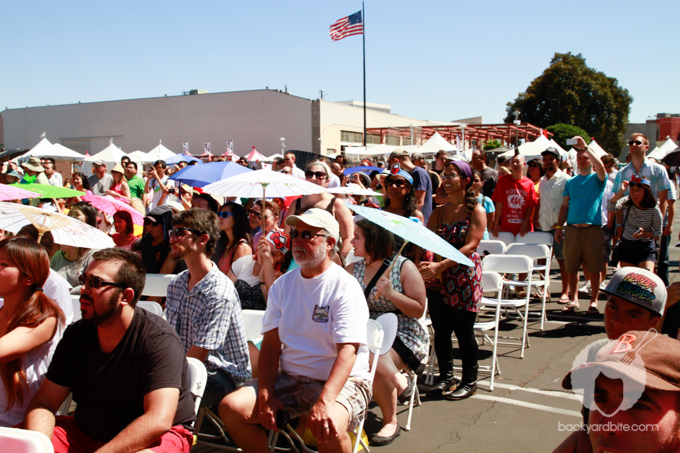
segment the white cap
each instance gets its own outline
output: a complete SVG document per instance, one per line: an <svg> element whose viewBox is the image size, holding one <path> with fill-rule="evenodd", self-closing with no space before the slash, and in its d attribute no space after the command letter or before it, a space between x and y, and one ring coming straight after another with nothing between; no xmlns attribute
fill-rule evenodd
<svg viewBox="0 0 680 453"><path fill-rule="evenodd" d="M339 236L339 224L332 214L325 210L317 208L311 208L302 214L290 216L286 218L286 224L295 227L300 221L310 226L314 227L321 228L328 232L330 236L338 240Z"/></svg>

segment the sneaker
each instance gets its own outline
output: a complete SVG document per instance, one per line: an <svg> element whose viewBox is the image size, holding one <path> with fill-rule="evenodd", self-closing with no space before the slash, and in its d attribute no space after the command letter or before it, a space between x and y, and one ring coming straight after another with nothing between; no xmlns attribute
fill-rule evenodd
<svg viewBox="0 0 680 453"><path fill-rule="evenodd" d="M607 286L608 282L604 281L603 281L600 286L600 290L605 290Z"/></svg>
<svg viewBox="0 0 680 453"><path fill-rule="evenodd" d="M587 281L584 286L579 289L578 291L579 293L590 294L591 292L591 282L589 281Z"/></svg>

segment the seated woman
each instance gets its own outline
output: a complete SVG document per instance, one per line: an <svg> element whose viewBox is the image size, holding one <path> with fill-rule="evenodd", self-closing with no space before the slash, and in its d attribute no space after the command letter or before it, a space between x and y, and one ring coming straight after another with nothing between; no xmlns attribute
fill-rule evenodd
<svg viewBox="0 0 680 453"><path fill-rule="evenodd" d="M59 250L52 257L50 261L50 267L65 279L73 287L71 294L79 294L80 285L79 278L82 273L90 264L93 251L87 248L61 245ZM78 202L73 205L70 210L68 215L96 228L97 222L97 210L87 202Z"/></svg>
<svg viewBox="0 0 680 453"><path fill-rule="evenodd" d="M218 212L219 222L218 226L221 232L215 250L211 259L217 264L220 270L226 275L228 275L232 265L235 261L244 256L248 256L252 255L250 227L248 216L244 207L234 202L225 202Z"/></svg>
<svg viewBox="0 0 680 453"><path fill-rule="evenodd" d="M399 435L400 429L396 415L397 402L404 402L409 400L417 382L399 371L409 369L418 373L422 372L429 347L429 336L419 321L424 312L426 304L426 291L424 283L417 268L414 263L402 256L398 256L388 276L382 275L385 271L383 260L392 257L395 252L395 242L392 234L384 229L362 218L355 222L353 245L355 255L365 259L349 265L347 269L359 282L366 292L370 318L374 319L385 313L395 313L398 318L398 330L392 348L387 354L380 356L373 385L373 397L383 413L382 429L370 438L372 445L388 445ZM377 274L379 278L370 288Z"/></svg>
<svg viewBox="0 0 680 453"><path fill-rule="evenodd" d="M29 239L17 237L0 241L0 297L5 298L0 304L0 375L3 385L0 391L0 426L16 426L23 421L25 410L44 379L49 364L64 327L64 314L55 302L43 293L42 288L50 272L48 255L43 247Z"/></svg>
<svg viewBox="0 0 680 453"><path fill-rule="evenodd" d="M134 243L138 238L134 234L134 226L131 214L126 211L117 211L113 216L113 223L116 230L116 233L112 235L112 238L117 247L131 250Z"/></svg>

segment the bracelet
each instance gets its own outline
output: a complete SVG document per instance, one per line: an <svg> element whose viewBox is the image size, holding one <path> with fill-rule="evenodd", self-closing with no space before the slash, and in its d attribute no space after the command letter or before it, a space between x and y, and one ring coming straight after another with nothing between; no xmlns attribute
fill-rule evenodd
<svg viewBox="0 0 680 453"><path fill-rule="evenodd" d="M558 230L563 228L564 227L560 225L556 225L558 226L554 226L556 227L554 228Z"/></svg>
<svg viewBox="0 0 680 453"><path fill-rule="evenodd" d="M258 283L261 285L266 285L266 282L262 281Z"/></svg>

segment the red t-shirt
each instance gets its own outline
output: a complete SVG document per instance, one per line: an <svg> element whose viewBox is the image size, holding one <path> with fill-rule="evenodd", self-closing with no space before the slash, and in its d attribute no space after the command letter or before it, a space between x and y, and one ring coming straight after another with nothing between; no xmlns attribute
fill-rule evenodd
<svg viewBox="0 0 680 453"><path fill-rule="evenodd" d="M527 211L537 205L537 199L534 184L532 180L524 176L519 180L514 179L511 175L505 175L499 179L492 196L492 201L502 203L502 216L500 222L501 231L511 232L515 235L519 233ZM531 220L527 231L533 231L533 224Z"/></svg>

